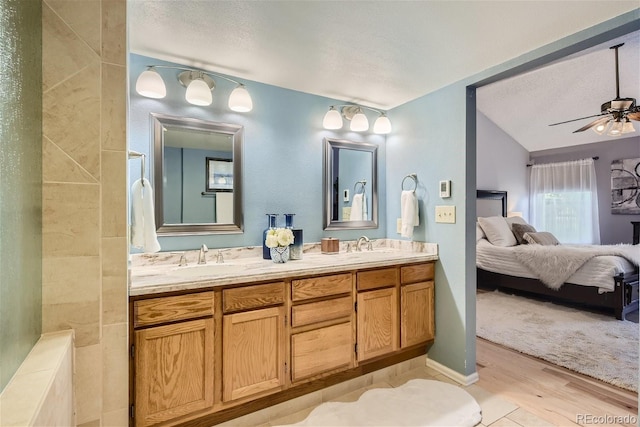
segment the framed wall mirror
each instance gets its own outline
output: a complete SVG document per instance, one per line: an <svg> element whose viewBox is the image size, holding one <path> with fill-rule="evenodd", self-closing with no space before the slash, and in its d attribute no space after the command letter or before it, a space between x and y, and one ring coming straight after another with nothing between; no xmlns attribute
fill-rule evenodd
<svg viewBox="0 0 640 427"><path fill-rule="evenodd" d="M242 185L242 162L243 126L151 113L151 123L154 146L153 172L155 192L155 212L157 232L161 235L214 234L217 233L241 233L243 228Z"/></svg>
<svg viewBox="0 0 640 427"><path fill-rule="evenodd" d="M377 146L373 144L344 140L325 138L323 145L323 213L325 230L356 229L369 229L378 227L378 197L377 164Z"/></svg>

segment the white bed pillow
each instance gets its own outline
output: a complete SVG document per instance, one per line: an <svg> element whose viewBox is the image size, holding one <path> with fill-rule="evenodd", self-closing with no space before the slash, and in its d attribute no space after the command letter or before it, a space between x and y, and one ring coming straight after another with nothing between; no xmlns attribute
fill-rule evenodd
<svg viewBox="0 0 640 427"><path fill-rule="evenodd" d="M492 217L479 217L478 222L490 243L496 246L500 246L504 247L515 246L517 243L516 239L509 225L504 217L498 216L494 216Z"/></svg>
<svg viewBox="0 0 640 427"><path fill-rule="evenodd" d="M480 241L481 239L485 239L486 237L485 233L484 232L480 226L478 222L476 222L476 242Z"/></svg>
<svg viewBox="0 0 640 427"><path fill-rule="evenodd" d="M518 216L512 216L514 217L509 217L505 218L506 222L508 223L510 227L514 224L524 224L528 225L528 224L522 217Z"/></svg>

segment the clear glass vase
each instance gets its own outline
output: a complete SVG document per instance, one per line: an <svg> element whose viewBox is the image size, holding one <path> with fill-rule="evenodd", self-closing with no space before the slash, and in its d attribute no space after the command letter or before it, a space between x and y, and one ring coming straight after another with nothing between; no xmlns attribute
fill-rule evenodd
<svg viewBox="0 0 640 427"><path fill-rule="evenodd" d="M303 233L302 229L295 229L293 225L293 218L295 214L284 214L285 218L285 227L291 229L293 233L294 237L294 241L292 245L290 245L290 260L298 260L302 259L303 249Z"/></svg>

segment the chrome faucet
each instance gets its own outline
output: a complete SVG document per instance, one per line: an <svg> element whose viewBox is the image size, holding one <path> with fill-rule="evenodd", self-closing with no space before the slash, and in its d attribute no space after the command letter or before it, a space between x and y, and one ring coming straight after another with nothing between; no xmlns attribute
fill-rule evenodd
<svg viewBox="0 0 640 427"><path fill-rule="evenodd" d="M206 252L208 252L208 247L204 244L202 244L202 245L199 252L198 261L197 263L200 264L205 264L207 263L206 258Z"/></svg>
<svg viewBox="0 0 640 427"><path fill-rule="evenodd" d="M369 238L365 236L360 236L357 241L355 250L358 252L362 251L361 246L361 245L363 241L369 243L370 243L370 239Z"/></svg>

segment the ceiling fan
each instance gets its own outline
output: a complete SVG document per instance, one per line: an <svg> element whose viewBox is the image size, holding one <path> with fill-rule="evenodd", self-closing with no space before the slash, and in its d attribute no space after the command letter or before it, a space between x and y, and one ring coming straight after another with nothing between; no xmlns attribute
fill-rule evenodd
<svg viewBox="0 0 640 427"><path fill-rule="evenodd" d="M636 106L636 102L635 98L620 98L619 83L618 54L618 49L625 44L622 43L609 48L615 50L616 90L616 98L601 105L601 113L593 115L551 124L548 126L553 126L572 122L588 118L599 117L572 133L577 133L593 128L595 132L601 135L605 133L611 136L619 136L623 134L634 132L635 130L630 120L640 121L640 106Z"/></svg>

